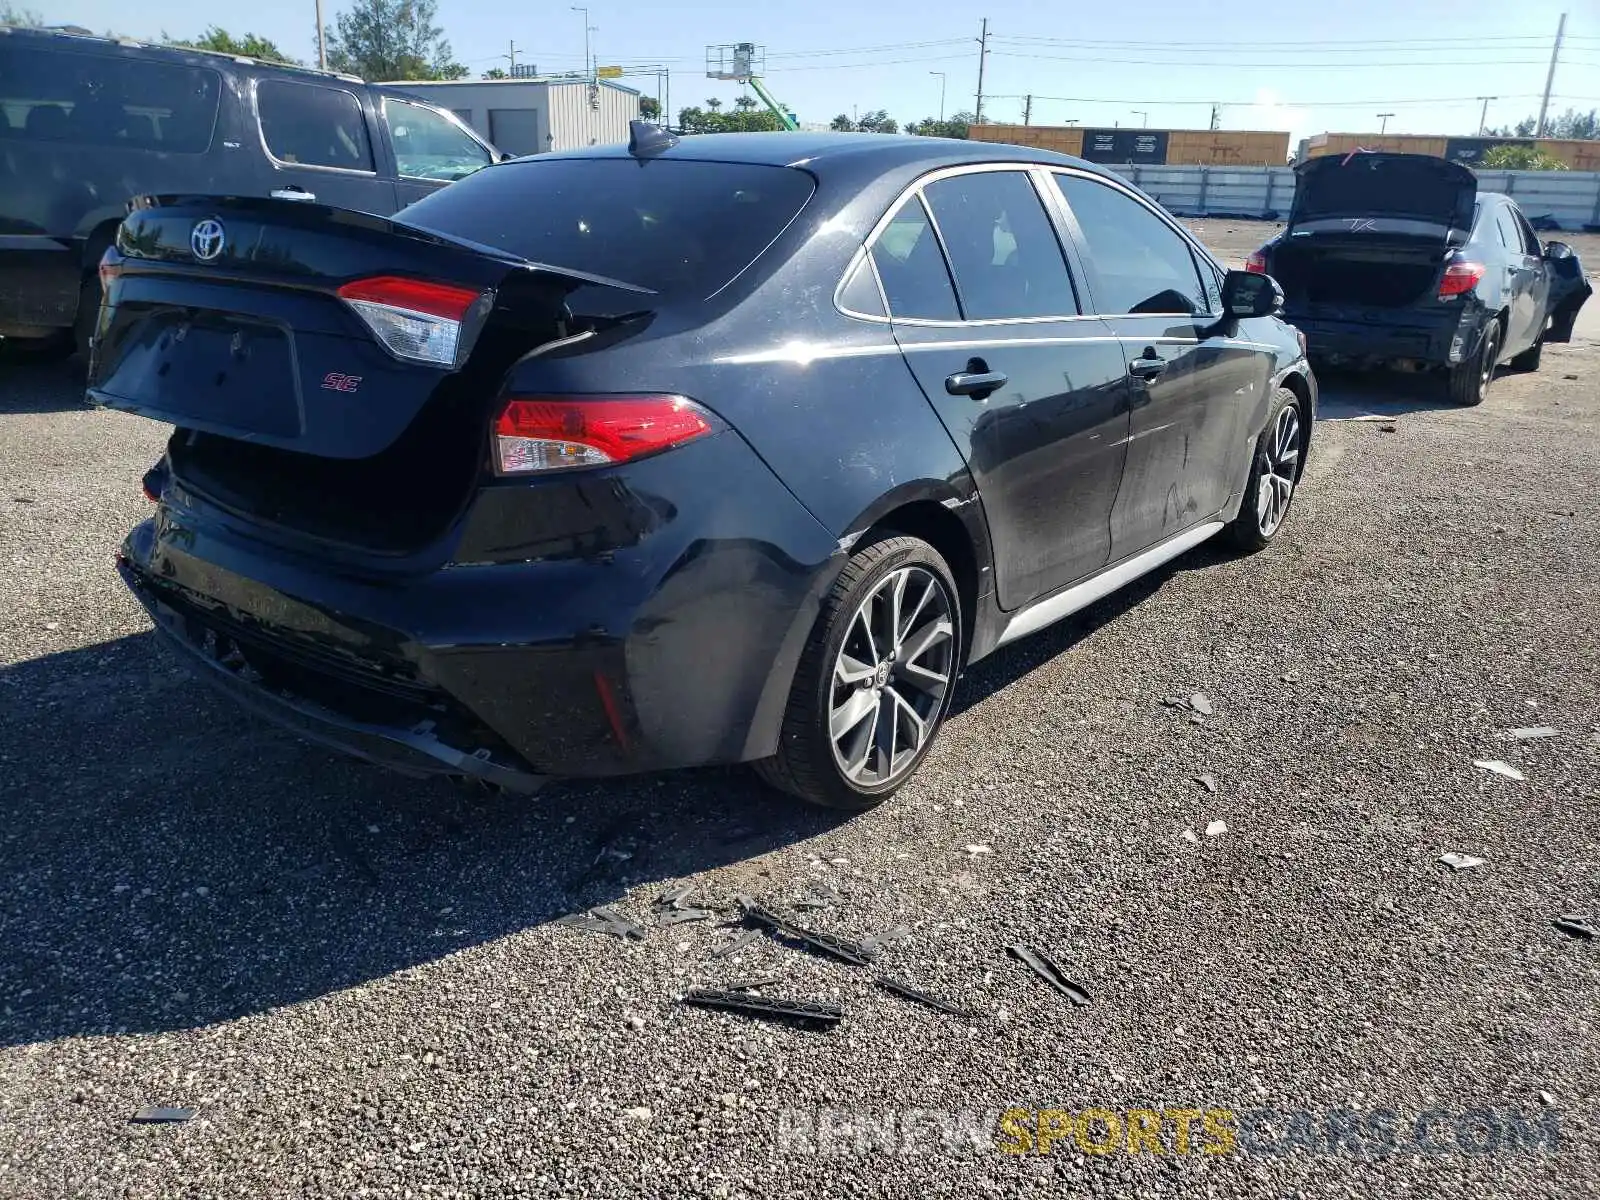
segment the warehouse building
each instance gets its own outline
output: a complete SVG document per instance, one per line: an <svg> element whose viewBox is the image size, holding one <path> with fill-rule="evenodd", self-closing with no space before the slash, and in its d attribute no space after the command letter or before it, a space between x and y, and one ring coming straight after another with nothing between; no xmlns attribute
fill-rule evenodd
<svg viewBox="0 0 1600 1200"><path fill-rule="evenodd" d="M438 107L448 109L501 150L519 155L628 142L630 122L640 116L640 92L603 79L591 83L587 78L570 76L495 80L429 81L403 81L386 86L410 91Z"/></svg>
<svg viewBox="0 0 1600 1200"><path fill-rule="evenodd" d="M1051 150L1110 165L1284 166L1288 159L1289 133L1266 131L1162 130L1142 128L1085 128L1077 126L1044 126L985 123L971 126L969 136L974 140L1012 144Z"/></svg>

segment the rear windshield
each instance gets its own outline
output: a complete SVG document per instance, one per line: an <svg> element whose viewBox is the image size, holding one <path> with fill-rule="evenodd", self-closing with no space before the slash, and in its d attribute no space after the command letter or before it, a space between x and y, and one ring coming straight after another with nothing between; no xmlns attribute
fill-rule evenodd
<svg viewBox="0 0 1600 1200"><path fill-rule="evenodd" d="M792 167L622 158L519 161L489 168L447 187L405 209L399 220L416 227L502 249L528 260L604 276L678 297L704 298L719 290L750 264L799 212L815 189L811 175Z"/></svg>
<svg viewBox="0 0 1600 1200"><path fill-rule="evenodd" d="M218 111L221 76L209 69L116 56L105 56L46 49L14 37L0 39L0 138L135 148L197 154L210 146Z"/></svg>

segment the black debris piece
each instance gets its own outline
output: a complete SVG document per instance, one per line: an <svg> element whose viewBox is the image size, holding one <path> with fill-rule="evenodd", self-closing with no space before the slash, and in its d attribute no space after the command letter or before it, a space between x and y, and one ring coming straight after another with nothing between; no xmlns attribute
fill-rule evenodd
<svg viewBox="0 0 1600 1200"><path fill-rule="evenodd" d="M699 908L657 909L655 921L656 926L668 926L691 921L709 921L719 915L714 910Z"/></svg>
<svg viewBox="0 0 1600 1200"><path fill-rule="evenodd" d="M722 990L733 992L740 992L777 985L782 982L785 977L779 974L770 975L738 980L725 983Z"/></svg>
<svg viewBox="0 0 1600 1200"><path fill-rule="evenodd" d="M587 913L570 914L557 919L556 923L588 932L608 934L625 939L645 940L646 932L644 928L611 906L602 906Z"/></svg>
<svg viewBox="0 0 1600 1200"><path fill-rule="evenodd" d="M911 932L909 927L903 924L881 932L867 935L860 941L860 949L870 957L876 957L882 949L910 936Z"/></svg>
<svg viewBox="0 0 1600 1200"><path fill-rule="evenodd" d="M1040 951L1025 944L1018 943L1007 946L1007 952L1020 961L1049 985L1063 995L1075 1006L1085 1006L1090 1003L1089 993L1080 985L1068 979L1058 966Z"/></svg>
<svg viewBox="0 0 1600 1200"><path fill-rule="evenodd" d="M659 895L654 902L654 906L659 909L683 909L686 901L693 893L695 887L691 884L683 884L669 889Z"/></svg>
<svg viewBox="0 0 1600 1200"><path fill-rule="evenodd" d="M752 901L743 906L748 917L759 922L775 932L800 942L816 950L854 965L869 966L870 954L857 945L823 932L815 931L791 921Z"/></svg>
<svg viewBox="0 0 1600 1200"><path fill-rule="evenodd" d="M194 1116L194 1109L181 1107L148 1106L139 1109L132 1118L133 1123L179 1123L188 1121Z"/></svg>
<svg viewBox="0 0 1600 1200"><path fill-rule="evenodd" d="M833 907L845 898L827 883L813 880L810 885L810 894L793 902L794 907L802 909L822 909Z"/></svg>
<svg viewBox="0 0 1600 1200"><path fill-rule="evenodd" d="M740 933L729 943L713 951L709 957L716 959L726 957L746 947L761 937L759 931L747 930Z"/></svg>
<svg viewBox="0 0 1600 1200"><path fill-rule="evenodd" d="M782 998L754 996L746 992L695 988L682 997L685 1003L705 1007L720 1008L770 1018L826 1026L836 1025L843 1017L843 1008L829 1003L802 1001Z"/></svg>
<svg viewBox="0 0 1600 1200"><path fill-rule="evenodd" d="M1596 929L1592 918L1586 915L1574 914L1563 914L1552 921L1555 928L1572 936L1592 941L1600 931Z"/></svg>
<svg viewBox="0 0 1600 1200"><path fill-rule="evenodd" d="M925 992L901 981L885 976L879 976L875 981L879 987L892 993L954 1016L970 1018L979 1015L973 1010L964 1008Z"/></svg>

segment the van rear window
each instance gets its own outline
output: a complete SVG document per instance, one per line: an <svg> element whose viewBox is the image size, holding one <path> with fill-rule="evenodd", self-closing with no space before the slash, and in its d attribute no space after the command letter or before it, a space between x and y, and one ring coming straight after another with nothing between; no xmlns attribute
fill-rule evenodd
<svg viewBox="0 0 1600 1200"><path fill-rule="evenodd" d="M20 43L20 38L0 38L0 138L104 146L116 146L181 153L200 153L210 146L217 118L221 83L219 73L208 69L125 57L63 51Z"/></svg>
<svg viewBox="0 0 1600 1200"><path fill-rule="evenodd" d="M484 169L406 208L397 220L419 228L501 249L532 261L608 277L677 297L702 299L716 292L744 270L798 214L814 191L813 177L798 168L666 159L640 161L629 157L519 160Z"/></svg>

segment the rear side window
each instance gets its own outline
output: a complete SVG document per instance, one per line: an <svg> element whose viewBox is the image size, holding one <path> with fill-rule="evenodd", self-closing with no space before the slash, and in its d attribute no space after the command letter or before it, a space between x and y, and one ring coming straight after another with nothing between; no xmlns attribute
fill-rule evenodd
<svg viewBox="0 0 1600 1200"><path fill-rule="evenodd" d="M370 172L374 169L372 152L361 102L347 90L306 83L264 80L257 85L257 108L263 140L271 155L282 163Z"/></svg>
<svg viewBox="0 0 1600 1200"><path fill-rule="evenodd" d="M1543 252L1541 244L1536 233L1521 211L1513 207L1511 211L1520 233L1522 237L1524 252L1529 255L1536 257L1541 256Z"/></svg>
<svg viewBox="0 0 1600 1200"><path fill-rule="evenodd" d="M1102 315L1151 314L1193 315L1208 312L1205 290L1187 242L1149 209L1130 196L1106 184L1082 177L1056 174L1054 178L1077 221L1097 279L1095 309Z"/></svg>
<svg viewBox="0 0 1600 1200"><path fill-rule="evenodd" d="M221 83L219 74L208 69L131 58L63 52L31 45L19 37L0 41L0 138L157 150L174 153L201 153L210 146L217 118Z"/></svg>
<svg viewBox="0 0 1600 1200"><path fill-rule="evenodd" d="M987 171L957 175L930 183L923 191L947 250L964 317L969 320L1076 315L1078 310L1062 251L1029 175L1018 171Z"/></svg>
<svg viewBox="0 0 1600 1200"><path fill-rule="evenodd" d="M399 174L411 178L448 181L458 180L490 163L490 154L482 145L460 128L432 109L391 98L385 101L384 112L395 150Z"/></svg>
<svg viewBox="0 0 1600 1200"><path fill-rule="evenodd" d="M1517 255L1523 252L1521 236L1511 212L1506 208L1499 208L1496 213L1496 221L1500 240L1504 246Z"/></svg>
<svg viewBox="0 0 1600 1200"><path fill-rule="evenodd" d="M642 161L631 158L558 158L512 162L476 173L411 205L397 218L405 224L494 247L535 262L586 272L648 288L664 295L704 299L719 290L752 263L804 207L815 189L810 174L790 167L662 159Z"/></svg>
<svg viewBox="0 0 1600 1200"><path fill-rule="evenodd" d="M903 203L874 241L871 252L892 318L955 321L961 317L941 247L920 197L914 194Z"/></svg>

